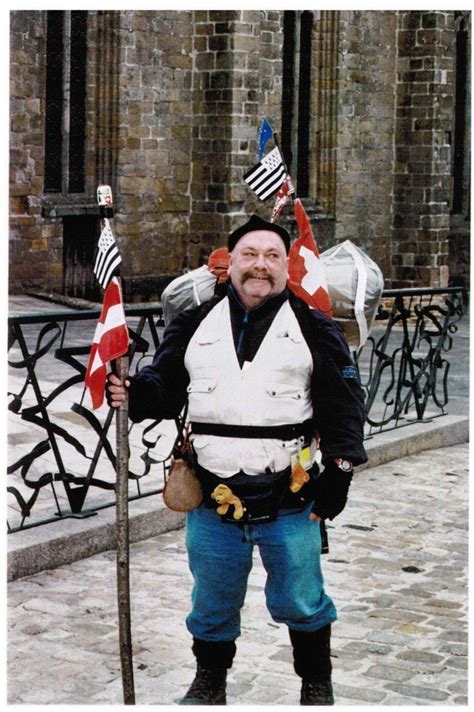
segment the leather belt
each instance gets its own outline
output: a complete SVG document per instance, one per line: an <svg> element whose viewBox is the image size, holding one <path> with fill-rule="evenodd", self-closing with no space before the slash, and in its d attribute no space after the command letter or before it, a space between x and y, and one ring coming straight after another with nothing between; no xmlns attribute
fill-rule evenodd
<svg viewBox="0 0 474 712"><path fill-rule="evenodd" d="M315 426L313 420L309 419L302 423L286 424L271 426L256 426L199 422L193 421L191 425L191 430L193 434L201 434L225 437L268 439L291 440L303 436L309 440L315 435Z"/></svg>

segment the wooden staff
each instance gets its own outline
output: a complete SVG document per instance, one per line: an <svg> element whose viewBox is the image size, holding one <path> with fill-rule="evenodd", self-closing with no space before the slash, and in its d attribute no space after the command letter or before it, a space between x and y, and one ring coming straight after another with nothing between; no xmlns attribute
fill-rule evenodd
<svg viewBox="0 0 474 712"><path fill-rule="evenodd" d="M132 652L129 565L129 528L128 505L128 463L129 459L128 436L128 395L116 412L116 415L116 542L117 588L118 603L119 637L124 704L135 705L135 699ZM128 376L128 355L116 359L116 370L119 378L123 384Z"/></svg>
<svg viewBox="0 0 474 712"><path fill-rule="evenodd" d="M124 705L135 705L135 697L132 652L129 562L129 528L128 505L128 469L129 455L128 432L128 394L116 412L116 554L119 639ZM97 195L101 218L111 218L113 214L113 205L112 192L110 186L98 186ZM124 355L115 360L116 374L123 384L128 377L129 363L128 356Z"/></svg>

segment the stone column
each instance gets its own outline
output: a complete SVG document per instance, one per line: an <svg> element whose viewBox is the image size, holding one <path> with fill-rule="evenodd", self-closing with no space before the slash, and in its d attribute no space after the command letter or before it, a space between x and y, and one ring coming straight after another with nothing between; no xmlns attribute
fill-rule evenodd
<svg viewBox="0 0 474 712"><path fill-rule="evenodd" d="M442 287L448 285L448 244L451 184L451 148L450 144L453 116L453 85L452 78L455 40L453 12L431 11L399 11L398 16L398 51L396 97L396 157L394 181L394 226L392 256L392 286L397 288L417 286Z"/></svg>
<svg viewBox="0 0 474 712"><path fill-rule="evenodd" d="M194 54L192 176L192 204L188 263L191 268L203 263L211 251L225 243L230 230L245 219L246 214L257 210L268 218L272 209L257 200L243 181L243 176L257 161L257 139L261 118L266 115L276 130L280 126L282 13L274 11L203 11L194 11Z"/></svg>
<svg viewBox="0 0 474 712"><path fill-rule="evenodd" d="M338 242L349 239L360 247L376 261L388 283L390 276L390 248L392 232L392 194L394 115L394 90L396 47L396 14L392 11L340 11L339 42L339 59L337 79L338 104L337 117L337 182L335 208L336 220L335 237Z"/></svg>

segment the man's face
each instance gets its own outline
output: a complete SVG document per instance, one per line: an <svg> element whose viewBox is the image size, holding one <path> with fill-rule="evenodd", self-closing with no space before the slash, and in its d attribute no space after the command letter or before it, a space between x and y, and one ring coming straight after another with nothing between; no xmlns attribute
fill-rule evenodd
<svg viewBox="0 0 474 712"><path fill-rule="evenodd" d="M248 309L254 308L269 297L274 296L282 292L286 286L288 261L284 243L280 236L273 232L265 230L258 230L247 233L238 241L230 255L230 263L228 274L242 304Z"/></svg>

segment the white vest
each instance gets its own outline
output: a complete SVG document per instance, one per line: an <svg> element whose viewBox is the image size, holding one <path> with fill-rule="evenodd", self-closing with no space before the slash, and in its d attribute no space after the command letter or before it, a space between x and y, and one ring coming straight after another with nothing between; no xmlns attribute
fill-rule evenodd
<svg viewBox="0 0 474 712"><path fill-rule="evenodd" d="M189 405L188 417L190 421L242 425L266 426L301 423L313 416L310 383L313 365L312 357L293 311L287 300L279 309L252 362L245 362L240 369L233 339L228 298L224 298L209 313L201 323L189 342L184 363L190 377L188 389ZM241 470L250 475L263 474L268 467L273 473L289 466L292 453L297 452L304 438L287 441L272 439L241 438L194 434L192 438L199 464L206 469L224 478L235 474ZM312 442L312 462L316 455L316 445Z"/></svg>

